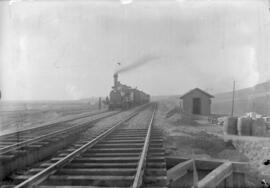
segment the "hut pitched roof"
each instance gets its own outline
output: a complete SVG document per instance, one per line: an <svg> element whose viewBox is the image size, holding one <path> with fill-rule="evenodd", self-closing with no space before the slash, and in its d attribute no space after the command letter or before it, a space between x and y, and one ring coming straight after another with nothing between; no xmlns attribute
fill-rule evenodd
<svg viewBox="0 0 270 188"><path fill-rule="evenodd" d="M214 98L214 96L198 88L195 88L191 90L180 97L180 99L182 99L187 95L188 95L193 92L197 90L198 91L204 94L210 98Z"/></svg>

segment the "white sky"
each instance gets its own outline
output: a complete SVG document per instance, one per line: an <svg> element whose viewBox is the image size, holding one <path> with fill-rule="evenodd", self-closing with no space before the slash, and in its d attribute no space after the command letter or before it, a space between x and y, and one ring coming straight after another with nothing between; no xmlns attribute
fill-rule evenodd
<svg viewBox="0 0 270 188"><path fill-rule="evenodd" d="M267 0L236 0L230 1L212 0L171 0L165 1L137 0L127 4L114 0L101 1L80 1L76 2L50 1L25 1L12 3L0 1L0 86L4 100L24 100L55 99L59 100L86 98L93 96L107 96L113 83L112 76L117 67L116 63L120 61L123 67L133 63L146 56L153 56L157 57L140 67L128 72L120 74L119 78L122 83L139 88L153 95L181 94L195 87L199 87L211 93L231 90L233 78L236 80L238 88L248 87L260 82L270 79L270 17L269 4Z"/></svg>

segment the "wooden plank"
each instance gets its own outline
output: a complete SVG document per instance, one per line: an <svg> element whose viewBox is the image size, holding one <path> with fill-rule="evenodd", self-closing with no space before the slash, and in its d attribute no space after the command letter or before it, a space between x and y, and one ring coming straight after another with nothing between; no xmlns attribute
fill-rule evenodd
<svg viewBox="0 0 270 188"><path fill-rule="evenodd" d="M234 162L232 163L233 167L233 172L236 173L244 173L248 172L250 168L249 163L243 162Z"/></svg>
<svg viewBox="0 0 270 188"><path fill-rule="evenodd" d="M224 163L224 162L211 161L201 160L195 160L195 162L197 170L199 170L210 171L215 169Z"/></svg>
<svg viewBox="0 0 270 188"><path fill-rule="evenodd" d="M192 167L193 161L191 158L190 160L188 160L184 162L180 163L167 171L167 177L169 182L172 183L175 181L176 181L187 173L187 172L190 168L192 171Z"/></svg>
<svg viewBox="0 0 270 188"><path fill-rule="evenodd" d="M199 180L198 187L199 188L213 188L217 186L223 180L231 175L233 171L232 164L231 162L225 162L217 168L211 172L200 181Z"/></svg>
<svg viewBox="0 0 270 188"><path fill-rule="evenodd" d="M209 160L201 159L195 159L195 162L197 170L212 170L216 168L222 164L229 161L226 160L214 159ZM232 162L233 170L236 173L246 173L249 168L249 163L243 162ZM189 158L175 157L166 157L166 159L167 167L171 168L179 163L189 160Z"/></svg>
<svg viewBox="0 0 270 188"><path fill-rule="evenodd" d="M166 157L165 159L166 161L167 169L169 169L178 164L186 161L190 159L186 158L176 157Z"/></svg>
<svg viewBox="0 0 270 188"><path fill-rule="evenodd" d="M233 185L234 183L233 187L236 188L241 188L246 187L246 179L245 174L241 173L234 173L233 178Z"/></svg>
<svg viewBox="0 0 270 188"><path fill-rule="evenodd" d="M225 187L228 188L233 188L234 187L233 182L233 173L225 179Z"/></svg>
<svg viewBox="0 0 270 188"><path fill-rule="evenodd" d="M210 159L212 160L207 160L195 159L195 162L197 170L212 170L216 168L223 163L227 161L218 160ZM167 167L171 168L179 163L181 163L185 161L189 160L189 158L171 157L166 157L166 161Z"/></svg>

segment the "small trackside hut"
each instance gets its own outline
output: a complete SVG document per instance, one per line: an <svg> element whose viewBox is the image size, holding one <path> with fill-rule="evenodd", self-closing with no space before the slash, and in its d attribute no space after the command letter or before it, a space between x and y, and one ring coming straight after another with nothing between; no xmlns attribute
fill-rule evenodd
<svg viewBox="0 0 270 188"><path fill-rule="evenodd" d="M206 92L198 88L195 88L186 93L180 97L180 103L182 111L187 114L202 115L203 115L207 116L211 114L211 98L215 97L214 96L209 94Z"/></svg>

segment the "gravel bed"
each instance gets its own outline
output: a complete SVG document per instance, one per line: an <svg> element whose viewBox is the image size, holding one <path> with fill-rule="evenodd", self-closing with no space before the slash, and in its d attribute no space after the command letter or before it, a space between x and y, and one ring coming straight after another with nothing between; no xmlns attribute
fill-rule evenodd
<svg viewBox="0 0 270 188"><path fill-rule="evenodd" d="M127 116L133 113L136 109L136 108L132 109L131 109L127 111L124 111L116 115L115 115L112 117L107 118L96 123L95 126L99 127L110 126L113 124L114 124L123 119Z"/></svg>
<svg viewBox="0 0 270 188"><path fill-rule="evenodd" d="M117 111L109 111L102 113L98 114L83 118L77 119L66 123L69 125L80 124L81 124L94 120L94 119L103 117L114 114L115 113L117 113Z"/></svg>
<svg viewBox="0 0 270 188"><path fill-rule="evenodd" d="M126 125L121 128L125 129L147 129L149 124L149 120L150 121L153 110L148 108L146 109L141 112L136 116L129 121Z"/></svg>

